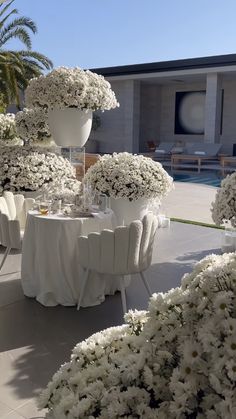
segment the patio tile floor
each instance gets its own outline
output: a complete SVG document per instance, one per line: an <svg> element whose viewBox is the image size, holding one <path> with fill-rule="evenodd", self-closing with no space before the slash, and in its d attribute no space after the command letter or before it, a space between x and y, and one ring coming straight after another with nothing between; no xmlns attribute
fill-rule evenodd
<svg viewBox="0 0 236 419"><path fill-rule="evenodd" d="M44 417L44 412L38 412L36 405L37 396L60 365L69 359L71 351L75 344L89 336L93 333L111 326L122 324L122 307L119 293L106 298L105 302L101 305L77 311L75 307L61 307L47 308L42 306L33 299L24 297L20 284L20 265L21 255L13 254L8 259L0 275L0 415L0 419L36 419ZM191 271L193 264L209 253L220 253L221 237L222 231L214 229L172 222L170 229L159 229L156 236L153 258L153 264L147 272L151 289L155 292L164 291L179 285L182 274ZM134 277L130 286L127 290L127 302L129 308L146 309L148 302L148 297L139 277Z"/></svg>

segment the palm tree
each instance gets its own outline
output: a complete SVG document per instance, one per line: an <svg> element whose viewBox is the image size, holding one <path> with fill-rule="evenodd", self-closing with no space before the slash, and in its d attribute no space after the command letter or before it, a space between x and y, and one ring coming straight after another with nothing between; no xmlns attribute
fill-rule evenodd
<svg viewBox="0 0 236 419"><path fill-rule="evenodd" d="M32 45L29 31L34 34L37 33L37 28L35 23L30 18L24 17L17 17L9 21L12 16L19 14L17 9L8 10L14 1L15 0L0 0L0 91L4 96L6 104L13 102L15 102L18 107L20 107L20 101L19 92L27 87L28 81L33 77L39 76L45 69L50 70L53 66L52 61L42 54L31 50ZM7 43L14 38L20 40L27 49L16 51L6 49Z"/></svg>

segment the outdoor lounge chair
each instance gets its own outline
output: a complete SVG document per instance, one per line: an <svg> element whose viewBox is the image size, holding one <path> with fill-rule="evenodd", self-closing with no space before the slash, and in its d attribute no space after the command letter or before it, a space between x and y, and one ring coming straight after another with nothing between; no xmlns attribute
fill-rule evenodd
<svg viewBox="0 0 236 419"><path fill-rule="evenodd" d="M200 144L195 144L186 146L183 154L172 154L171 161L171 170L178 168L183 167L183 163L196 162L198 171L200 173L202 161L212 160L216 159L222 145L220 144L214 144L202 143Z"/></svg>
<svg viewBox="0 0 236 419"><path fill-rule="evenodd" d="M185 151L184 154L191 155L196 155L206 157L217 157L218 154L222 146L222 144L218 144L203 143L199 144L188 145L185 147Z"/></svg>
<svg viewBox="0 0 236 419"><path fill-rule="evenodd" d="M155 158L159 159L166 158L170 158L171 156L171 151L174 146L174 142L161 142L157 148L155 150Z"/></svg>

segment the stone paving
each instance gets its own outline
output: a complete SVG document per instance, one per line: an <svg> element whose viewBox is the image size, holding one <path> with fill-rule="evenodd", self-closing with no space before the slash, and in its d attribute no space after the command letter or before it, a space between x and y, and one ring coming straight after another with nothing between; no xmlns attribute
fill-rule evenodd
<svg viewBox="0 0 236 419"><path fill-rule="evenodd" d="M175 187L163 201L162 208L161 210L166 216L189 220L196 221L213 224L210 208L211 208L211 203L214 201L217 189L218 188L205 185L191 183L175 182Z"/></svg>
<svg viewBox="0 0 236 419"><path fill-rule="evenodd" d="M86 338L95 332L111 326L122 324L123 320L120 293L107 297L104 303L98 306L82 309L78 312L75 307L65 307L59 306L51 308L44 307L34 300L24 297L20 282L20 270L21 254L10 254L0 275L0 419L38 419L44 417L45 412L38 412L36 405L38 395L61 364L68 360L72 349L76 343ZM172 222L169 229L159 228L156 236L153 259L153 263L147 273L151 289L155 292L168 290L179 285L184 273L191 271L193 264L209 253L219 253L221 244L221 231L215 229ZM148 304L148 297L139 276L134 276L130 286L127 290L127 302L129 308L146 309ZM166 204L172 215L190 219L190 215L186 209L180 212L180 202L175 201L179 195L181 201L186 193L179 185ZM171 208L170 202L174 202L175 207ZM198 208L198 215L200 212L199 207L204 205L199 203ZM0 248L0 259L4 248ZM204 195L196 195L201 199Z"/></svg>

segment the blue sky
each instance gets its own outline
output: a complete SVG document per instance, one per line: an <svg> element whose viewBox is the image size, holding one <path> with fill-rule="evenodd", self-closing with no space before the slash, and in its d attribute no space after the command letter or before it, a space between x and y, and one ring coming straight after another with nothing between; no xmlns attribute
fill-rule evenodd
<svg viewBox="0 0 236 419"><path fill-rule="evenodd" d="M43 53L53 60L55 66L63 65L68 66L73 66L77 65L83 68L91 68L169 60L196 57L236 53L236 0L89 0L15 0L15 5L23 15L31 17L38 24L38 33L33 39L33 49Z"/></svg>

